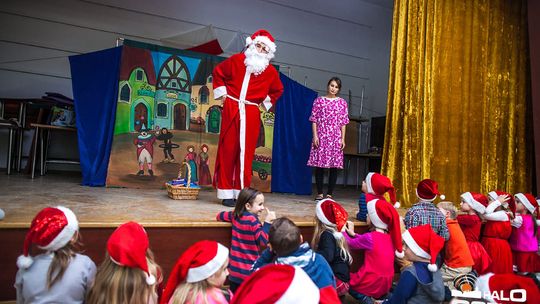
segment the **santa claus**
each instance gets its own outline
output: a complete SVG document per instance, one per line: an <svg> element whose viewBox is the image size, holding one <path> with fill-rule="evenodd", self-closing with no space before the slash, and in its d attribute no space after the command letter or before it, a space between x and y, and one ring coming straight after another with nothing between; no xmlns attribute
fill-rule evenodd
<svg viewBox="0 0 540 304"><path fill-rule="evenodd" d="M275 53L276 49L275 40L267 30L259 30L246 39L246 50L242 53L235 54L215 67L213 74L214 98L223 100L223 109L221 127L214 176L214 185L217 189L217 197L223 200L223 205L232 207L241 189L250 185L252 172L251 168L260 128L260 107L265 107L267 111L272 107L283 92L283 87L276 69L269 64Z"/></svg>

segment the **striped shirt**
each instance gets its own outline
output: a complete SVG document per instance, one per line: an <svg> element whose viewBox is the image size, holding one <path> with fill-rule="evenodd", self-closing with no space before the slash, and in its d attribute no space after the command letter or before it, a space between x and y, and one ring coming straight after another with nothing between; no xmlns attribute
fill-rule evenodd
<svg viewBox="0 0 540 304"><path fill-rule="evenodd" d="M240 283L250 274L250 270L253 264L260 255L260 247L265 247L268 242L268 234L271 224L265 222L262 226L255 214L245 211L240 218L235 218L232 211L224 211L219 213L215 218L219 221L232 222L232 236L230 252L229 271L229 280L236 283Z"/></svg>

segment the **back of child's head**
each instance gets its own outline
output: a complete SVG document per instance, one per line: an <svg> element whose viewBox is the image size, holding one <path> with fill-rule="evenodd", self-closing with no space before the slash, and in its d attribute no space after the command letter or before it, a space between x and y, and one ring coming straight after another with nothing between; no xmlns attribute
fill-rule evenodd
<svg viewBox="0 0 540 304"><path fill-rule="evenodd" d="M263 193L258 190L251 188L248 187L241 190L237 199L234 211L233 212L234 216L238 218L242 216L242 215L246 210L246 204L253 204L253 202L258 195Z"/></svg>
<svg viewBox="0 0 540 304"><path fill-rule="evenodd" d="M298 227L294 222L284 216L275 220L272 224L269 231L269 242L273 250L277 256L281 257L289 255L298 249L302 241L300 231Z"/></svg>
<svg viewBox="0 0 540 304"><path fill-rule="evenodd" d="M112 234L107 243L107 249L104 262L98 268L93 286L90 291L87 299L87 303L147 303L151 297L157 300L157 294L155 293L156 275L161 281L161 271L159 267L155 262L153 258L153 254L149 248L149 241L145 230L140 224L133 222L128 222L118 227Z"/></svg>
<svg viewBox="0 0 540 304"><path fill-rule="evenodd" d="M221 275L226 270L229 252L227 248L215 241L204 240L196 243L191 246L180 256L171 272L165 289L161 298L161 303L168 303L172 300L172 303L195 303L197 299L206 297L206 291L212 287L213 281L209 281L209 278ZM213 286L219 288L220 286Z"/></svg>
<svg viewBox="0 0 540 304"><path fill-rule="evenodd" d="M347 221L348 217L348 212L338 203L331 199L325 199L318 202L316 206L316 222L315 229L311 245L312 249L317 249L320 238L323 232L326 231L331 232L336 241L336 244L339 248L342 259L352 264L352 258L348 250L347 244L341 232Z"/></svg>
<svg viewBox="0 0 540 304"><path fill-rule="evenodd" d="M39 248L54 253L53 259L49 268L47 278L47 284L49 288L61 279L77 249L79 234L78 232L79 228L78 221L74 213L66 207L59 206L57 207L48 207L41 210L33 219L29 230L25 238L23 250L23 255L18 257L17 264L20 269L28 269L33 263L33 259L30 253L33 244Z"/></svg>
<svg viewBox="0 0 540 304"><path fill-rule="evenodd" d="M442 201L444 202L439 202L437 205L437 207L446 211L450 213L449 214L448 217L451 219L456 219L457 217L457 209L452 202L448 201Z"/></svg>

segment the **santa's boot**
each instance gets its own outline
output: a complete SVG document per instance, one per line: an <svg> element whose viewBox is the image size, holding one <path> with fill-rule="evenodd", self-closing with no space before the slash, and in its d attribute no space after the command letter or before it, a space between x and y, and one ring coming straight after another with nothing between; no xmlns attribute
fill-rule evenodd
<svg viewBox="0 0 540 304"><path fill-rule="evenodd" d="M154 176L153 170L151 169L149 169L148 172L150 176Z"/></svg>
<svg viewBox="0 0 540 304"><path fill-rule="evenodd" d="M144 170L140 170L137 172L137 176L141 176L144 175Z"/></svg>
<svg viewBox="0 0 540 304"><path fill-rule="evenodd" d="M229 207L235 207L236 203L236 200L234 199L223 199L222 201L222 205Z"/></svg>

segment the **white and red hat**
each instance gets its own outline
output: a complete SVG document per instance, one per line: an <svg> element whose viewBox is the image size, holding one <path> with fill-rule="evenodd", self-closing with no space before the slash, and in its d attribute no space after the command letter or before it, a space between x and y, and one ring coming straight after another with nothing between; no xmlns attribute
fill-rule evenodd
<svg viewBox="0 0 540 304"><path fill-rule="evenodd" d="M477 212L481 214L487 213L486 212L486 208L488 205L488 200L486 196L482 194L478 193L470 192L466 192L462 194L461 195L461 200L465 203L466 203Z"/></svg>
<svg viewBox="0 0 540 304"><path fill-rule="evenodd" d="M498 274L488 273L477 278L475 287L475 291L479 291L483 299L488 301L491 303L515 303L519 302L524 303L540 303L540 292L538 287L532 278L509 273L505 274Z"/></svg>
<svg viewBox="0 0 540 304"><path fill-rule="evenodd" d="M300 267L288 265L281 265L271 264L261 268L249 276L239 287L231 300L231 304L271 304L275 303L288 304L310 304L323 303L318 287L313 282L307 274Z"/></svg>
<svg viewBox="0 0 540 304"><path fill-rule="evenodd" d="M376 195L381 196L388 192L390 199L391 203L393 204L395 208L399 208L400 206L399 202L396 201L396 195L395 190L390 179L387 177L378 173L371 172L367 174L365 181L367 186L368 193Z"/></svg>
<svg viewBox="0 0 540 304"><path fill-rule="evenodd" d="M262 43L269 47L270 50L269 53L275 53L276 49L275 39L274 38L268 31L264 29L259 29L261 30L258 30L249 37L246 38L246 46L257 43L258 42Z"/></svg>
<svg viewBox="0 0 540 304"><path fill-rule="evenodd" d="M418 183L416 190L416 194L418 198L422 201L432 202L436 199L439 194L442 201L445 199L445 196L440 194L438 188L438 183L435 181L431 179L424 179Z"/></svg>
<svg viewBox="0 0 540 304"><path fill-rule="evenodd" d="M392 240L395 250L396 257L403 258L404 254L402 247L402 241L400 223L400 219L399 215L394 207L387 202L383 200L378 199L374 199L367 203L367 207L368 215L373 225L378 228L388 230Z"/></svg>
<svg viewBox="0 0 540 304"><path fill-rule="evenodd" d="M116 264L125 267L142 269L147 275L146 282L148 285L152 285L156 283L156 278L149 271L147 259L147 251L149 247L149 242L147 234L143 227L136 222L130 221L119 226L110 236L107 243L107 251L112 261Z"/></svg>
<svg viewBox="0 0 540 304"><path fill-rule="evenodd" d="M522 203L529 212L534 216L534 212L537 211L536 218L537 225L540 225L540 213L539 206L538 202L532 194L528 193L522 194L524 193L519 193L515 195L516 200Z"/></svg>
<svg viewBox="0 0 540 304"><path fill-rule="evenodd" d="M193 244L180 256L171 272L165 289L161 298L161 303L168 303L178 285L185 282L189 283L193 283L205 280L215 274L226 262L229 255L229 251L226 247L215 241L203 240Z"/></svg>
<svg viewBox="0 0 540 304"><path fill-rule="evenodd" d="M492 191L488 193L488 198L490 202L486 211L486 213L491 213L498 207L502 205L505 208L509 208L515 215L516 207L514 197L509 193L503 191L497 190L496 191ZM506 195L510 198L509 199L508 201L502 204L501 203L498 199L498 197L502 195Z"/></svg>
<svg viewBox="0 0 540 304"><path fill-rule="evenodd" d="M55 207L47 207L40 211L33 219L29 230L26 235L23 247L23 255L19 256L17 260L17 266L22 269L28 268L33 264L33 259L30 254L32 244L36 244L41 249L49 251L55 251L62 248L70 242L74 235L79 229L78 221L75 215L70 209L60 206Z"/></svg>
<svg viewBox="0 0 540 304"><path fill-rule="evenodd" d="M327 198L318 202L316 206L316 215L319 220L324 224L331 227L335 228L337 230L334 234L335 237L342 237L341 232L346 223L348 218L348 214L346 210L338 203L331 199Z"/></svg>
<svg viewBox="0 0 540 304"><path fill-rule="evenodd" d="M445 240L434 232L430 224L425 224L407 229L401 236L407 245L413 252L416 255L422 258L430 260L428 268L431 272L437 271L437 267L435 263L440 250L444 247Z"/></svg>

